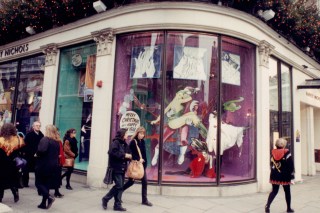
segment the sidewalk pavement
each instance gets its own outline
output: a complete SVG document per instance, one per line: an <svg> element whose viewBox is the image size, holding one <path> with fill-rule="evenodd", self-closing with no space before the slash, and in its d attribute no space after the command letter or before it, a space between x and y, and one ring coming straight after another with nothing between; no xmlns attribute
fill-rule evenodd
<svg viewBox="0 0 320 213"><path fill-rule="evenodd" d="M141 194L126 192L123 195L123 207L127 208L127 212L136 213L145 213L149 212L156 213L210 213L214 212L219 213L263 213L268 193L256 193L248 195L227 197L192 197L188 196L184 197L156 195L149 195L148 198L153 203L153 207L141 205ZM78 212L85 213L113 212L113 199L108 204L108 210L103 210L101 204L101 199L109 189L98 189L90 188L82 184L72 182L73 190L66 190L64 186L60 189L61 193L65 195L63 198L57 198L49 210L43 210L36 208L40 202L42 197L38 196L35 186L30 183L30 187L19 190L20 196L20 201L15 204L10 190L6 190L2 205L0 202L0 212L28 213L45 212L63 212L74 213ZM292 203L292 208L298 213L320 213L320 173L314 176L303 176L304 181L296 184L291 187ZM277 196L272 204L271 209L271 213L281 213L286 212L286 205L284 196L284 192L281 187ZM132 187L141 187L138 183ZM53 195L53 190L50 191Z"/></svg>

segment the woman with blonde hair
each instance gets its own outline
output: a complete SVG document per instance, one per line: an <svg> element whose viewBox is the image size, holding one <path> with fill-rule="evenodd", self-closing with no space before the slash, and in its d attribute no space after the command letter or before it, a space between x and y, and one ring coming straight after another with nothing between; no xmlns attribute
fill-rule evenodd
<svg viewBox="0 0 320 213"><path fill-rule="evenodd" d="M145 143L144 139L146 135L146 129L143 127L138 127L133 135L132 134L130 145L129 143L129 148L131 152L132 156L132 160L136 160L141 162L143 163L144 171L144 175L141 180L142 188L142 205L151 206L152 206L152 203L148 201L147 196L147 176L146 171L147 163L146 150ZM134 184L135 180L131 178L129 178L129 180L125 183L123 187L123 192ZM139 148L141 153L141 157L140 157L138 149Z"/></svg>
<svg viewBox="0 0 320 213"><path fill-rule="evenodd" d="M287 212L295 212L291 207L291 198L290 185L294 178L294 165L290 151L287 149L285 149L287 142L284 138L278 138L275 144L276 148L272 150L271 165L270 182L272 185L272 190L269 195L265 208L265 212L270 212L270 206L277 194L281 185L282 185L285 193L285 197L287 206Z"/></svg>
<svg viewBox="0 0 320 213"><path fill-rule="evenodd" d="M60 144L59 146L60 137L59 133L57 129L54 125L47 125L45 129L45 136L39 141L38 149L36 153L37 159L35 170L36 174L36 185L39 191L43 197L41 202L38 208L45 209L49 209L55 200L55 198L49 194L49 188L56 188L60 183L60 176L56 176L60 171L59 164Z"/></svg>

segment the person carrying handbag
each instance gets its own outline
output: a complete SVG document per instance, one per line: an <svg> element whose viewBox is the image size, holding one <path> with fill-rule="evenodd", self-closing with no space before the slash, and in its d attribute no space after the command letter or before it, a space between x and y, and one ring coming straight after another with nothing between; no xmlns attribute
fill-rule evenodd
<svg viewBox="0 0 320 213"><path fill-rule="evenodd" d="M0 176L0 202L1 204L4 194L5 189L10 189L14 197L14 202L19 202L18 184L19 186L19 168L17 168L15 160L14 162L15 157L19 156L19 152L21 151L21 147L25 146L24 140L17 134L16 127L11 123L6 123L1 127L0 136L0 171L1 169Z"/></svg>
<svg viewBox="0 0 320 213"><path fill-rule="evenodd" d="M127 136L127 129L123 129L118 130L115 137L111 143L108 151L109 157L109 162L110 166L113 170L112 177L115 184L110 190L102 199L102 205L103 209L107 209L108 202L114 197L114 208L113 206L114 211L126 211L126 209L122 207L121 200L122 192L123 190L124 178L127 167L127 161L131 159L132 157L128 150L128 146L126 142Z"/></svg>
<svg viewBox="0 0 320 213"><path fill-rule="evenodd" d="M147 162L146 152L145 143L144 139L146 135L146 131L144 127L138 127L135 132L132 136L132 139L129 145L129 148L132 154L132 160L136 160L142 162L143 164L144 171L144 175L141 180L142 188L142 205L150 206L151 208L152 204L152 203L148 201L147 196L147 176L146 172ZM127 182L124 184L123 191L124 191L130 187L136 182L133 178L129 178Z"/></svg>
<svg viewBox="0 0 320 213"><path fill-rule="evenodd" d="M78 155L78 145L77 147L78 142L76 138L76 131L74 128L70 128L72 129L67 130L63 139L63 146L65 158L65 162L63 166L63 167L67 168L67 170L61 177L61 181L65 176L66 178L66 183L67 181L66 188L66 189L70 190L74 190L73 189L70 184L71 174L73 173L74 169L74 162Z"/></svg>

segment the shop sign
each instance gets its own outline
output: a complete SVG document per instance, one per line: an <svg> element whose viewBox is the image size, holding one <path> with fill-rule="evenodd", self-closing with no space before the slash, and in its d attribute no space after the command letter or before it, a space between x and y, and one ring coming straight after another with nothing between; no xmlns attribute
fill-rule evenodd
<svg viewBox="0 0 320 213"><path fill-rule="evenodd" d="M318 101L320 101L320 96L319 96L307 91L306 94L306 96L310 97Z"/></svg>
<svg viewBox="0 0 320 213"><path fill-rule="evenodd" d="M120 122L120 128L123 128L128 129L128 134L129 136L133 135L137 128L140 127L140 120L139 116L136 112L132 111L126 111L122 116Z"/></svg>
<svg viewBox="0 0 320 213"><path fill-rule="evenodd" d="M29 44L25 44L17 46L2 50L0 50L0 58L4 58L9 56L13 56L19 54L24 53L29 51Z"/></svg>
<svg viewBox="0 0 320 213"><path fill-rule="evenodd" d="M80 54L76 54L72 56L72 62L73 66L78 67L82 64L82 58Z"/></svg>

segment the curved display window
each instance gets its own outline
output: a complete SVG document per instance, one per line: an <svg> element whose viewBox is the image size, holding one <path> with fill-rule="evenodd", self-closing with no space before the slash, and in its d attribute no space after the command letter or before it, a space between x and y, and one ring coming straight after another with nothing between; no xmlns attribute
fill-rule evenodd
<svg viewBox="0 0 320 213"><path fill-rule="evenodd" d="M128 128L131 136L138 126L144 126L147 131L146 141L147 159L148 164L147 171L148 180L163 183L196 184L200 183L215 184L222 182L249 180L255 178L255 83L255 46L245 42L227 37L203 33L172 31L155 31L149 32L135 33L117 36L117 41L112 121L112 138L119 127Z"/></svg>

